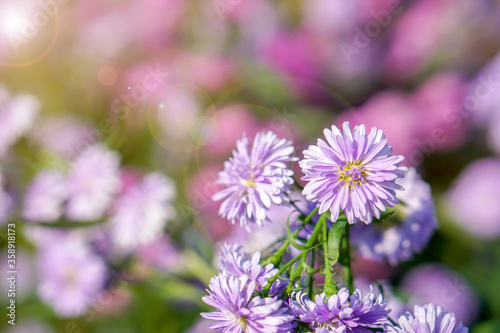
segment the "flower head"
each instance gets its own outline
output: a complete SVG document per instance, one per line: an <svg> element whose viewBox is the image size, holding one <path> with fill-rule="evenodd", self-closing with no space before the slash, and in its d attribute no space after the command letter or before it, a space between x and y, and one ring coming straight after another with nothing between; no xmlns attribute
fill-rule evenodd
<svg viewBox="0 0 500 333"><path fill-rule="evenodd" d="M214 195L213 200L218 201L224 199L219 210L221 216L230 220L233 224L238 220L241 226L248 227L248 223L255 223L261 227L267 219L267 212L272 205L283 205L289 202L286 193L293 182L293 171L287 168L286 162L296 161L291 155L295 149L291 146L291 142L284 139L279 139L272 131L257 133L250 150L248 138L245 136L237 142L237 148L233 153L233 157L224 163L224 170L220 172L217 182L227 187Z"/></svg>
<svg viewBox="0 0 500 333"><path fill-rule="evenodd" d="M68 218L81 221L99 219L109 206L114 196L120 190L119 173L119 156L102 145L95 145L89 147L74 161L72 169L68 177L68 193L69 197L66 208L66 214Z"/></svg>
<svg viewBox="0 0 500 333"><path fill-rule="evenodd" d="M350 224L360 221L370 224L374 217L379 218L381 211L385 211L385 207L391 207L398 203L395 191L404 189L396 183L396 179L403 177L405 168L398 166L404 157L400 155L390 155L392 147L387 145L385 135L374 127L367 136L364 125L356 126L351 133L349 122L344 122L343 127L343 134L336 126L332 126L331 130L325 129L324 134L327 142L318 139L317 145L311 145L304 153L305 158L299 162L305 175L302 179L308 182L302 192L308 200L319 203L319 213L323 213L330 209L332 221L336 221L342 208Z"/></svg>
<svg viewBox="0 0 500 333"><path fill-rule="evenodd" d="M22 136L28 132L32 128L40 108L40 103L34 96L23 94L14 96L10 96L9 92L0 87L0 157L5 156L8 152L9 148Z"/></svg>
<svg viewBox="0 0 500 333"><path fill-rule="evenodd" d="M373 226L357 225L353 227L352 238L354 245L357 246L361 255L367 258L377 260L386 260L392 265L396 265L401 262L412 258L414 253L420 252L428 242L437 226L434 204L430 186L422 180L414 168L410 168L402 179L397 179L396 183L405 188L405 191L396 190L396 195L402 204L395 207L397 224L385 229Z"/></svg>
<svg viewBox="0 0 500 333"><path fill-rule="evenodd" d="M267 280L277 274L278 270L271 264L264 267L259 264L261 252L257 252L250 258L249 254L241 251L241 247L237 244L230 245L224 244L219 255L219 267L222 271L222 274L226 276L240 277L244 275L248 276L250 280L256 282L256 289L259 290L267 284Z"/></svg>
<svg viewBox="0 0 500 333"><path fill-rule="evenodd" d="M202 313L201 315L207 319L215 320L218 322L210 325L211 329L219 330L228 333L257 333L261 332L278 333L282 333L291 332L293 328L293 323L294 316L287 313L288 309L282 306L282 301L277 296L262 298L258 296L252 297L256 287L255 281L249 281L249 277L246 274L238 278L234 277L228 277L221 274L212 278L209 285L209 295L203 297L203 301L217 310L216 312Z"/></svg>
<svg viewBox="0 0 500 333"><path fill-rule="evenodd" d="M432 303L430 303L423 306L415 306L413 314L409 312L400 315L398 321L398 326L388 324L383 328L385 328L384 332L391 333L406 333L421 332L444 333L468 333L468 328L463 326L460 322L457 326L454 314L445 312L440 306L435 307Z"/></svg>
<svg viewBox="0 0 500 333"><path fill-rule="evenodd" d="M61 216L63 209L63 204L67 197L67 192L66 183L63 175L51 170L44 170L37 175L30 185L25 195L22 215L26 220L34 222L40 222L55 221Z"/></svg>
<svg viewBox="0 0 500 333"><path fill-rule="evenodd" d="M38 286L38 294L43 301L51 305L58 314L65 317L77 316L83 313L104 286L107 270L103 260L99 257L93 254L81 237L73 237L77 235L64 235L55 241L47 243L42 247L39 256L39 274L40 282Z"/></svg>
<svg viewBox="0 0 500 333"><path fill-rule="evenodd" d="M341 288L338 293L329 297L324 293L315 296L314 302L308 298L307 294L299 292L290 301L290 307L292 312L297 316L300 321L308 324L310 329L314 329L314 333L325 333L332 332L336 333L353 332L371 332L365 328L380 328L387 321L386 317L390 310L386 305L381 295L376 296L372 291L364 296L358 289L351 296L346 288Z"/></svg>
<svg viewBox="0 0 500 333"><path fill-rule="evenodd" d="M112 244L121 252L126 252L131 251L142 245L147 245L160 238L162 234L162 230L168 221L174 214L174 210L171 204L175 194L175 188L172 181L168 178L158 173L153 173L144 177L142 183L133 186L121 196L117 199L114 211L110 219Z"/></svg>

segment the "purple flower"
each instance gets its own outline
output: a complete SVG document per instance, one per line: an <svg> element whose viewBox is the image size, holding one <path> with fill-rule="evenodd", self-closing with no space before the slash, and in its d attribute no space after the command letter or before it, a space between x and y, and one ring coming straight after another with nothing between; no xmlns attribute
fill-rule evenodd
<svg viewBox="0 0 500 333"><path fill-rule="evenodd" d="M67 197L67 193L66 184L63 175L51 170L46 170L39 173L31 183L25 195L22 215L26 220L34 222L44 222L57 220L61 216L63 209L63 204Z"/></svg>
<svg viewBox="0 0 500 333"><path fill-rule="evenodd" d="M162 231L168 220L174 216L174 209L171 203L175 195L175 188L173 183L170 179L159 173L152 173L144 177L143 182L131 188L120 197L117 200L114 211L110 219L111 229L111 236L113 244L120 252L129 252L141 245L147 245L158 239L162 236Z"/></svg>
<svg viewBox="0 0 500 333"><path fill-rule="evenodd" d="M209 295L203 297L203 301L217 310L216 312L200 313L204 318L219 321L209 326L212 329L219 330L228 333L258 333L262 332L271 333L284 333L291 332L293 328L293 322L294 316L287 313L288 309L282 306L282 301L277 296L262 298L258 296L253 297L253 294L256 289L256 281L249 281L249 276L245 275L238 278L234 277L228 277L220 274L211 279L209 286Z"/></svg>
<svg viewBox="0 0 500 333"><path fill-rule="evenodd" d="M397 220L397 224L383 230L384 225L374 226L357 225L352 228L352 238L353 244L357 247L360 254L369 259L381 261L386 260L392 265L396 265L401 262L412 258L414 253L420 252L428 242L434 231L437 226L434 204L430 186L422 180L414 168L410 168L406 173L405 178L396 180L396 183L404 187L404 191L396 190L396 196L402 204L395 206L395 215Z"/></svg>
<svg viewBox="0 0 500 333"><path fill-rule="evenodd" d="M327 298L325 293L320 294L315 296L314 302L308 298L307 294L299 292L290 301L290 306L291 310L298 318L302 322L309 324L309 328L313 329L317 333L323 333L332 332L336 333L351 332L371 332L366 328L379 328L387 322L386 316L390 311L381 295L376 296L372 291L364 296L358 289L351 296L346 288L341 288L338 293Z"/></svg>
<svg viewBox="0 0 500 333"><path fill-rule="evenodd" d="M408 333L421 332L444 333L468 333L468 328L463 326L460 322L457 326L454 314L445 312L440 306L435 307L432 303L422 306L415 306L414 314L407 312L399 316L398 322L398 326L387 324L384 328L384 332L391 333Z"/></svg>
<svg viewBox="0 0 500 333"><path fill-rule="evenodd" d="M114 196L120 190L119 171L119 156L105 147L99 144L87 148L81 155L77 157L72 166L72 170L68 176L67 184L69 197L66 208L66 214L68 218L81 221L100 219L110 204Z"/></svg>
<svg viewBox="0 0 500 333"><path fill-rule="evenodd" d="M214 195L213 200L218 201L224 199L219 210L221 216L230 220L234 224L238 219L241 226L248 227L248 223L255 223L261 227L264 221L268 221L267 212L272 205L283 205L289 202L286 193L293 182L293 171L287 168L286 162L296 161L296 158L290 156L294 150L291 142L284 139L279 139L272 131L266 133L262 132L256 135L251 150L249 148L249 142L246 136L237 141L237 148L233 153L233 157L224 163L224 170L220 172L217 182L227 187Z"/></svg>
<svg viewBox="0 0 500 333"><path fill-rule="evenodd" d="M5 90L0 87L0 158L6 155L10 147L23 135L30 130L34 123L36 117L39 111L40 105L39 101L33 96L24 94L11 97L8 91Z"/></svg>
<svg viewBox="0 0 500 333"><path fill-rule="evenodd" d="M237 244L230 245L228 244L224 244L219 255L219 261L218 265L224 276L231 276L239 278L244 275L248 276L250 281L256 281L256 289L259 290L267 284L267 280L277 274L278 270L271 263L264 267L259 264L261 253L257 252L250 258L249 254L241 251L241 246Z"/></svg>
<svg viewBox="0 0 500 333"><path fill-rule="evenodd" d="M57 241L53 241L45 244L40 250L38 261L39 269L39 275L38 294L41 300L51 305L57 314L64 317L69 317L81 315L87 308L98 293L104 286L107 270L103 260L99 257L93 254L80 237L72 234L57 238Z"/></svg>
<svg viewBox="0 0 500 333"><path fill-rule="evenodd" d="M305 158L299 162L305 175L302 179L308 182L304 188L303 193L309 201L318 202L320 215L330 209L332 222L337 220L341 209L343 210L350 224L361 221L369 225L374 217L379 218L381 211L385 211L385 206L391 207L398 203L395 191L404 189L396 183L396 179L403 177L405 168L398 165L405 158L400 155L389 155L392 151L392 147L388 146L384 134L379 130L373 127L369 135L365 135L365 125L355 126L352 132L348 122L344 122L343 127L343 134L336 126L332 126L331 131L325 128L324 133L327 142L318 139L317 145L311 145L304 153Z"/></svg>

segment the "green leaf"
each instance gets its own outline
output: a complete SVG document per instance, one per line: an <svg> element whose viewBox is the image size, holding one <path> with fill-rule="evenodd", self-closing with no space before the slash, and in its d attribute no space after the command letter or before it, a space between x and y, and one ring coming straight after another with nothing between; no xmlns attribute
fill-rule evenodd
<svg viewBox="0 0 500 333"><path fill-rule="evenodd" d="M338 260L339 256L339 250L343 232L347 223L346 221L339 221L337 220L332 226L329 231L328 238L328 258L331 265L335 264Z"/></svg>
<svg viewBox="0 0 500 333"><path fill-rule="evenodd" d="M383 215L378 219L375 219L370 223L374 224L378 224L383 222L392 216L395 212L394 210Z"/></svg>

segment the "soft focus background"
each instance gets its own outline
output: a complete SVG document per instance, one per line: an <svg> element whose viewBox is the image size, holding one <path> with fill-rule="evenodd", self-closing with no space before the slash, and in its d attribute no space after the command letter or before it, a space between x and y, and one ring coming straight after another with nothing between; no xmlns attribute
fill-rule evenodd
<svg viewBox="0 0 500 333"><path fill-rule="evenodd" d="M216 271L212 256L223 241L237 241L254 251L273 243L257 232L251 234L217 216L219 204L210 200L219 187L213 183L242 133L252 138L260 130L271 130L295 143L298 155L328 127L346 121L382 128L396 153L405 155L407 165L415 166L432 187L438 212L439 228L424 251L397 267L356 257L356 273L360 281L378 279L393 287L395 312L427 301L442 305L477 333L500 332L500 0L345 1L339 0L220 0L198 1L164 0L21 0L1 1L0 6L0 159L1 283L2 331L13 333L114 332L210 332L198 313L208 310L201 301L207 282ZM7 222L16 224L16 326L7 324L8 289ZM269 236L282 234L288 212L277 212Z"/></svg>

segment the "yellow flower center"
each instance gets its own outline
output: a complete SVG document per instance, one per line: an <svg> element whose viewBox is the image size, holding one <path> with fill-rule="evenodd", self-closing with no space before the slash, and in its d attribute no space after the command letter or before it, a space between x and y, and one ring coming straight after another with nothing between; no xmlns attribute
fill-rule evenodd
<svg viewBox="0 0 500 333"><path fill-rule="evenodd" d="M367 173L364 167L360 161L353 162L348 162L345 166L340 169L339 174L339 179L343 181L348 185L352 186L355 185L359 185L365 182L367 175Z"/></svg>
<svg viewBox="0 0 500 333"><path fill-rule="evenodd" d="M241 181L240 181L243 186L248 187L254 187L255 185L255 181L256 180L252 179L247 180L241 179Z"/></svg>

